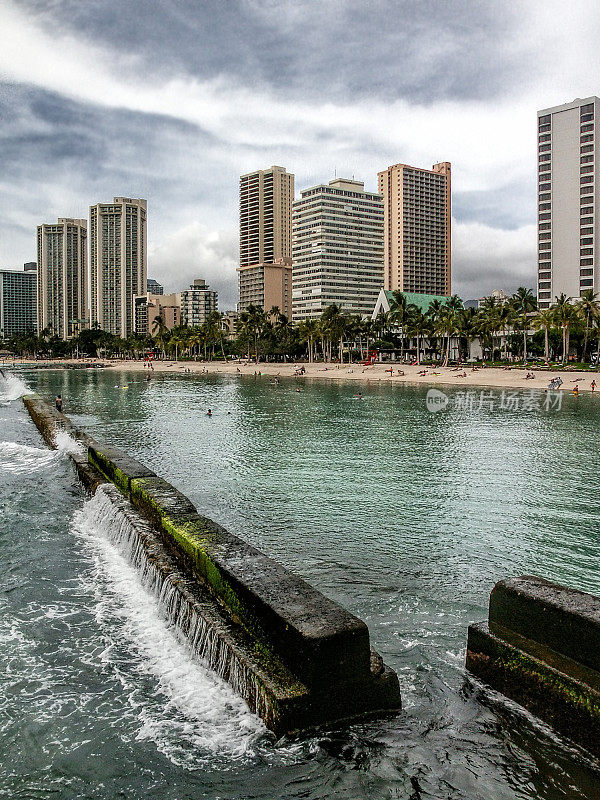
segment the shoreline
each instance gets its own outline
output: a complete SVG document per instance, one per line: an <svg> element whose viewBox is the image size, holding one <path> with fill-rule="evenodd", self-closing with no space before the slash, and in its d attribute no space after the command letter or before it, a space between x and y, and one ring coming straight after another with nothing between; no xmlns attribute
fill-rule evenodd
<svg viewBox="0 0 600 800"><path fill-rule="evenodd" d="M545 392L552 377L560 377L563 381L560 391L572 391L577 384L580 392L592 392L591 384L594 380L600 393L600 373L593 371L587 372L514 367L509 369L494 367L480 367L473 371L471 367L429 367L379 363L368 366L353 364L261 363L257 365L245 360L224 362L156 360L152 361L153 373L182 374L212 374L250 376L257 374L273 378L322 379L336 381L353 381L368 384L410 385L488 387L502 389L537 389ZM0 364L0 368L21 367L53 369L71 368L90 369L101 367L105 369L138 372L147 372L147 362L103 359L65 359L55 361L39 362L12 360ZM306 371L303 375L296 374L301 367ZM525 378L528 373L535 375L533 379Z"/></svg>

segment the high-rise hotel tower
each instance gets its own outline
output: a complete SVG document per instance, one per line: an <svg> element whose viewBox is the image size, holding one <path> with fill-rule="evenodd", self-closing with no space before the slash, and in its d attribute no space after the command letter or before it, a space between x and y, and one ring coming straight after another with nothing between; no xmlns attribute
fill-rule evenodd
<svg viewBox="0 0 600 800"><path fill-rule="evenodd" d="M385 217L384 288L388 290L436 295L451 295L451 166L449 162L441 162L433 166L432 170L421 169L402 164L395 164L378 173L379 190L383 197Z"/></svg>
<svg viewBox="0 0 600 800"><path fill-rule="evenodd" d="M586 290L600 291L600 265L595 247L600 232L598 206L600 199L600 190L596 176L598 149L596 133L600 119L600 101L597 96L538 111L538 300L540 308L548 308L562 292L569 297L578 298Z"/></svg>
<svg viewBox="0 0 600 800"><path fill-rule="evenodd" d="M56 224L43 224L37 227L37 323L39 332L48 329L51 334L65 340L77 334L85 327L87 320L87 221L82 219L59 218Z"/></svg>
<svg viewBox="0 0 600 800"><path fill-rule="evenodd" d="M147 200L115 197L112 203L101 203L90 207L90 317L92 326L97 323L101 329L124 338L135 331L134 298L147 292Z"/></svg>
<svg viewBox="0 0 600 800"><path fill-rule="evenodd" d="M281 166L273 166L265 170L259 170L240 177L240 230L239 303L238 310L243 311L251 304L260 306L268 311L275 305L287 316L291 316L292 246L292 205L294 197L294 176Z"/></svg>
<svg viewBox="0 0 600 800"><path fill-rule="evenodd" d="M301 198L294 203L293 222L293 320L298 321L319 317L327 306L338 303L346 314L371 315L383 282L383 203L380 194L365 191L363 182L338 178L325 185L320 185L301 191Z"/></svg>

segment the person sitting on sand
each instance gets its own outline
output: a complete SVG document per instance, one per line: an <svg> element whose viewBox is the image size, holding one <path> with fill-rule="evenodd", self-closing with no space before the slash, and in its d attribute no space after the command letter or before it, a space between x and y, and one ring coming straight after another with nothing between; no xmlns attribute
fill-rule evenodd
<svg viewBox="0 0 600 800"><path fill-rule="evenodd" d="M397 375L400 376L404 376L405 374L403 370L399 369L397 371Z"/></svg>

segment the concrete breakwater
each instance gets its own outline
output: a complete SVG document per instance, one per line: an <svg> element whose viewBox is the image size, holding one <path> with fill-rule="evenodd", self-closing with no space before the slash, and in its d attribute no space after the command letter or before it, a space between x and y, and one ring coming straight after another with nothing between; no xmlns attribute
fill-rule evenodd
<svg viewBox="0 0 600 800"><path fill-rule="evenodd" d="M72 455L78 474L98 505L98 513L119 516L115 537L141 571L177 626L197 653L241 694L250 706L276 735L401 709L397 675L383 664L381 657L370 648L368 627L361 621L271 559L198 512L188 498L141 463L115 448L97 443L76 428L63 415L36 396L26 396L23 401L47 442L53 447L57 430L65 430L81 443L84 453Z"/></svg>
<svg viewBox="0 0 600 800"><path fill-rule="evenodd" d="M466 663L468 669L492 687L521 704L563 734L600 757L600 598L532 576L524 576L499 581L490 595L489 621L469 626Z"/></svg>

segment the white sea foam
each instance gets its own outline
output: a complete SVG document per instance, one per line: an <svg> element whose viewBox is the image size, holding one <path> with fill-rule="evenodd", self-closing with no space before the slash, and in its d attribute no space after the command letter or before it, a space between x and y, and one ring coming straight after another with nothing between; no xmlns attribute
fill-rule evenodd
<svg viewBox="0 0 600 800"><path fill-rule="evenodd" d="M62 429L58 429L54 434L54 442L56 449L70 455L82 455L85 451L83 445L70 434L66 431Z"/></svg>
<svg viewBox="0 0 600 800"><path fill-rule="evenodd" d="M58 455L56 452L43 448L38 448L13 442L0 442L0 469L15 474L21 474L47 470L57 463Z"/></svg>
<svg viewBox="0 0 600 800"><path fill-rule="evenodd" d="M5 404L15 400L26 394L31 392L30 387L19 377L7 371L3 371L0 375L0 402Z"/></svg>
<svg viewBox="0 0 600 800"><path fill-rule="evenodd" d="M138 738L152 740L158 749L174 762L195 769L204 759L213 760L217 755L238 759L255 755L257 741L265 732L264 726L229 685L201 663L183 642L153 593L144 586L140 575L114 543L114 534L124 523L124 518L100 491L74 518L73 531L83 542L94 562L90 588L95 596L95 615L108 644L101 657L114 668L140 724ZM135 653L134 663L124 671L113 659L114 651L124 646ZM132 672L154 679L157 693L150 699L141 692Z"/></svg>

